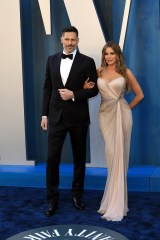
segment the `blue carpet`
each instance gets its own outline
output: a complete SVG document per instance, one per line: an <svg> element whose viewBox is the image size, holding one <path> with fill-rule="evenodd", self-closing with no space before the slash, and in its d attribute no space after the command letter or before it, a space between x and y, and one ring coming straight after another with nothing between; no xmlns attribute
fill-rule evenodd
<svg viewBox="0 0 160 240"><path fill-rule="evenodd" d="M15 234L34 228L52 225L67 224L75 224L90 225L107 228L119 232L131 240L160 240L160 235L159 231L160 227L159 215L160 216L160 192L129 192L129 210L128 216L124 218L121 222L108 222L100 218L100 216L97 212L103 191L99 190L85 190L84 199L87 205L85 211L78 211L72 207L71 200L71 195L69 190L60 189L60 195L59 208L55 215L49 218L44 215L44 210L46 206L45 194L46 195L45 189L41 188L7 187L0 187L0 240L5 240Z"/></svg>

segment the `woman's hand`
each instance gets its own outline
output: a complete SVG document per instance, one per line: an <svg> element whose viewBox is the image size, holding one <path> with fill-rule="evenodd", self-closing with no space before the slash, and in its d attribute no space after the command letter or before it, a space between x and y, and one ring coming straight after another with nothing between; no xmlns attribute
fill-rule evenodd
<svg viewBox="0 0 160 240"><path fill-rule="evenodd" d="M86 89L90 89L94 87L95 83L90 81L89 82L89 77L85 82L83 88Z"/></svg>

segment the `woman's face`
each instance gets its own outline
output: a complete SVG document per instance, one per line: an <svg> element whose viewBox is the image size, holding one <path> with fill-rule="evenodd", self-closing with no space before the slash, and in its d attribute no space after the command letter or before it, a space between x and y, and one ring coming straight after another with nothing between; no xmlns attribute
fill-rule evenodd
<svg viewBox="0 0 160 240"><path fill-rule="evenodd" d="M105 56L104 57L107 64L108 65L115 65L117 60L117 57L114 51L111 47L107 47L105 52Z"/></svg>

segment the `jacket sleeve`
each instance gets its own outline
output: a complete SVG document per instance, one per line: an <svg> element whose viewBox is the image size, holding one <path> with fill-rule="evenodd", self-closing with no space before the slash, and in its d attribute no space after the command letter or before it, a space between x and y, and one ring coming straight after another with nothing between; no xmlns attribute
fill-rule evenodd
<svg viewBox="0 0 160 240"><path fill-rule="evenodd" d="M74 98L75 102L85 100L95 96L98 94L97 81L97 77L98 79L95 63L94 61L91 57L87 67L87 72L86 79L85 79L86 81L88 77L90 82L91 81L95 83L94 87L90 89L79 89L74 91Z"/></svg>
<svg viewBox="0 0 160 240"><path fill-rule="evenodd" d="M48 58L46 66L45 78L43 90L43 94L42 109L42 116L48 116L49 111L49 107L50 101L52 90L52 86L50 74L49 65L49 58Z"/></svg>

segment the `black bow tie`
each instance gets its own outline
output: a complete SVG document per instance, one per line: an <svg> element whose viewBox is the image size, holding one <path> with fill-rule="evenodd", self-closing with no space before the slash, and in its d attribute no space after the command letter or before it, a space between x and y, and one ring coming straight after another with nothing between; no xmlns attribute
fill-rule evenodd
<svg viewBox="0 0 160 240"><path fill-rule="evenodd" d="M73 58L73 54L67 54L69 55L63 54L62 55L63 60L64 59L68 58L72 60Z"/></svg>

